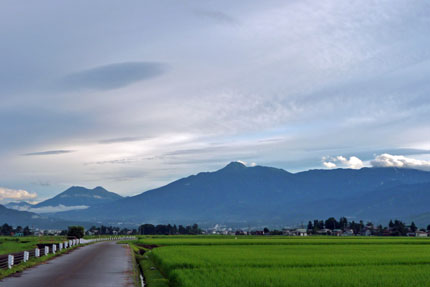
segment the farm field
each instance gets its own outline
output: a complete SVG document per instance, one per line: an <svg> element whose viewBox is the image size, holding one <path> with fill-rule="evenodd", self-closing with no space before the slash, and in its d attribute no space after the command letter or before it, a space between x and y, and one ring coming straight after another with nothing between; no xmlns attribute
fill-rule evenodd
<svg viewBox="0 0 430 287"><path fill-rule="evenodd" d="M425 238L414 238L318 237L299 238L295 237L249 237L245 236L221 237L202 236L188 237L165 236L165 237L140 238L138 244L161 246L144 253L155 266L169 279L171 286L191 287L196 286L358 286L427 286L430 279L430 240Z"/></svg>

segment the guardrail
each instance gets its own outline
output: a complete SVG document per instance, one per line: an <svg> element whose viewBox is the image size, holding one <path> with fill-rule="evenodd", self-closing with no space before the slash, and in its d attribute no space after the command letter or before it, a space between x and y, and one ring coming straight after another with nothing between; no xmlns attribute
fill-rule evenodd
<svg viewBox="0 0 430 287"><path fill-rule="evenodd" d="M14 265L18 265L22 262L26 262L32 258L42 257L47 255L51 253L54 254L57 252L79 245L104 241L125 240L133 240L137 237L126 237L116 236L114 237L99 238L89 239L74 239L54 244L43 244L43 246L39 246L31 250L19 252L8 254L0 255L0 269L11 269Z"/></svg>

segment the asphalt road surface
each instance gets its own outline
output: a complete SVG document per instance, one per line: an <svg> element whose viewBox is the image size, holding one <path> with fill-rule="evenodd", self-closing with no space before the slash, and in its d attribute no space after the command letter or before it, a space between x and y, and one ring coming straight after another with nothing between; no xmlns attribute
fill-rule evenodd
<svg viewBox="0 0 430 287"><path fill-rule="evenodd" d="M16 277L10 277L3 279L0 283L0 287L24 287L28 286L37 287L84 287L113 286L117 287L130 286L134 286L133 275L133 266L131 252L128 245L120 245L115 242L110 241L106 242L97 243L82 247L37 266L26 270Z"/></svg>

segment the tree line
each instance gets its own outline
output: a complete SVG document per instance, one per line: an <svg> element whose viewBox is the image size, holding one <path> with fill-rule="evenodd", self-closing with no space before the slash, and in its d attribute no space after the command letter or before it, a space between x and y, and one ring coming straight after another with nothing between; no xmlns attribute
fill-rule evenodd
<svg viewBox="0 0 430 287"><path fill-rule="evenodd" d="M180 225L178 226L169 224L165 225L159 224L161 225L144 224L139 227L138 232L139 235L194 235L201 234L202 230L199 228L198 224L195 224L187 226Z"/></svg>
<svg viewBox="0 0 430 287"><path fill-rule="evenodd" d="M142 224L136 229L121 228L117 227L103 225L99 227L93 226L87 230L87 234L108 235L112 235L116 234L121 235L191 235L200 234L203 232L197 224L187 226L179 225L180 226L168 224L166 225L161 224L157 225L149 224Z"/></svg>
<svg viewBox="0 0 430 287"><path fill-rule="evenodd" d="M28 236L33 234L28 226L22 227L23 226L18 226L15 228L6 223L2 225L0 229L0 235L3 236L19 235Z"/></svg>
<svg viewBox="0 0 430 287"><path fill-rule="evenodd" d="M333 216L325 220L319 220L309 221L306 229L312 233L318 233L319 230L327 229L332 231L336 229L343 230L347 229L352 230L354 234L358 234L364 231L364 230L368 230L372 232L372 235L383 235L400 236L404 236L410 233L414 233L418 231L418 229L414 222L409 225L399 220L390 220L387 226L380 225L375 225L370 221L365 224L361 219L359 222L352 221L348 221L347 217L342 217L337 221ZM424 232L430 231L430 225L428 225L426 229L419 229Z"/></svg>

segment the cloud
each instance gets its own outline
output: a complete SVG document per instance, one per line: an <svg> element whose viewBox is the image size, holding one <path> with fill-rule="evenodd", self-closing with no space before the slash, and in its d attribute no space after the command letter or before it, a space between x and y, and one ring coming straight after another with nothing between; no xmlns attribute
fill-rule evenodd
<svg viewBox="0 0 430 287"><path fill-rule="evenodd" d="M156 77L166 72L165 65L157 62L124 62L122 63L117 63L106 65L84 70L65 76L60 83L60 88L64 88L70 90L99 90L104 91L124 87L134 83Z"/></svg>
<svg viewBox="0 0 430 287"><path fill-rule="evenodd" d="M55 206L47 206L43 207L35 208L28 206L13 206L12 208L17 210L38 213L48 213L61 212L75 210L80 210L89 208L89 206L82 205L78 206L69 206L61 205L62 204Z"/></svg>
<svg viewBox="0 0 430 287"><path fill-rule="evenodd" d="M327 168L333 168L337 167L336 161L337 162L339 163L343 166L353 169L360 169L365 166L364 165L363 161L359 159L359 158L355 156L351 156L349 159L343 156L338 156L334 157L324 157L322 158L323 162L323 165Z"/></svg>
<svg viewBox="0 0 430 287"><path fill-rule="evenodd" d="M139 137L122 137L120 138L114 138L102 140L99 141L100 144L108 144L115 143L130 142L139 141L145 138Z"/></svg>
<svg viewBox="0 0 430 287"><path fill-rule="evenodd" d="M349 168L355 169L359 169L363 167L364 167L364 165L362 161L357 157L356 156L352 156L348 159L342 156L338 156L337 159L340 162L345 165Z"/></svg>
<svg viewBox="0 0 430 287"><path fill-rule="evenodd" d="M333 169L331 168L336 168L337 166L335 163L331 162L325 162L324 160L323 164L326 168Z"/></svg>
<svg viewBox="0 0 430 287"><path fill-rule="evenodd" d="M56 155L69 153L76 152L73 150L51 150L49 151L35 152L23 154L25 156L34 156L51 155Z"/></svg>
<svg viewBox="0 0 430 287"><path fill-rule="evenodd" d="M103 14L98 5L83 1L51 1L20 6L17 1L6 1L3 11L12 11L0 18L2 45L0 76L0 157L2 161L0 180L4 185L24 187L46 197L53 195L63 183L83 183L105 182L115 189L132 194L202 170L215 170L223 164L238 158L296 171L314 168L323 155L353 155L366 162L383 153L409 155L395 149L401 147L429 149L430 116L429 85L430 64L428 48L430 44L428 16L430 6L424 1L352 1L325 0L317 1L193 1L185 5L179 1L172 1L167 8L163 1L138 1L131 5L107 0ZM109 144L109 139L140 135L158 138L183 130L196 136L187 143L173 145L144 142ZM60 170L57 161L42 156L33 158L18 156L25 152L60 148L71 149L71 144L79 153L52 158L62 160ZM50 181L53 185L48 188L22 186L39 178ZM126 178L141 171L146 176L116 184L110 177ZM263 147L255 142L266 138L282 138ZM212 148L212 143L235 144L231 147ZM128 164L82 165L87 162L124 163ZM184 150L182 154L160 157L175 150ZM343 168L341 161L325 161ZM31 47L31 53L21 47ZM192 152L207 147L203 152ZM106 138L106 144L97 143ZM140 160L151 157L155 160Z"/></svg>
<svg viewBox="0 0 430 287"><path fill-rule="evenodd" d="M237 160L236 162L240 163L248 167L254 167L258 165L254 162L249 163L242 160Z"/></svg>
<svg viewBox="0 0 430 287"><path fill-rule="evenodd" d="M406 157L401 155L393 155L385 153L374 157L376 158L370 162L373 167L389 167L406 168L417 169L421 170L430 171L430 161L422 160L415 159Z"/></svg>
<svg viewBox="0 0 430 287"><path fill-rule="evenodd" d="M0 188L0 201L3 200L20 200L33 199L37 197L37 194L35 193L29 193L28 191L24 190L18 190L1 187Z"/></svg>
<svg viewBox="0 0 430 287"><path fill-rule="evenodd" d="M197 10L199 11L195 11L195 14L199 16L205 17L216 21L221 23L228 24L237 24L238 22L236 19L225 13L220 11L208 10Z"/></svg>

